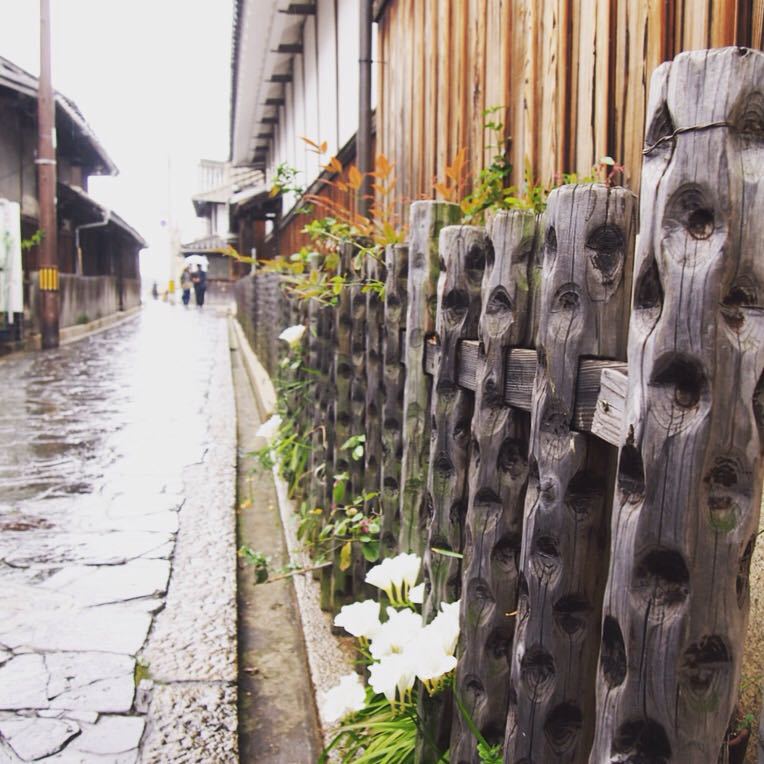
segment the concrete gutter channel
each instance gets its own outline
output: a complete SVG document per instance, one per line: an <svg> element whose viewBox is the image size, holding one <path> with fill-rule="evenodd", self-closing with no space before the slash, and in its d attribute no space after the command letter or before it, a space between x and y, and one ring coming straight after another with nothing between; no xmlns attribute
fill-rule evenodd
<svg viewBox="0 0 764 764"><path fill-rule="evenodd" d="M253 569L241 560L239 566L239 737L241 761L275 764L313 764L330 736L330 727L322 722L317 701L321 694L336 684L339 676L354 671L352 641L338 638L331 633L331 617L319 608L319 586L310 573L295 575L273 583L255 585ZM275 407L275 391L268 375L253 352L238 322L232 318L229 323L238 416L239 455L237 519L240 543L271 557L271 569L290 563L301 567L309 562L296 536L297 516L285 484L274 470L272 478L258 466L250 452L264 444L253 436L260 422L267 418Z"/></svg>

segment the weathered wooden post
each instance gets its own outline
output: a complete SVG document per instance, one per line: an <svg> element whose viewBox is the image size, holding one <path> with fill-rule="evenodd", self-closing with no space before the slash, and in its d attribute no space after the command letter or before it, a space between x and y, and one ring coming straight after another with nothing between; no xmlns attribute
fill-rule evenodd
<svg viewBox="0 0 764 764"><path fill-rule="evenodd" d="M365 455L369 445L369 438L366 427L367 413L367 383L366 366L367 318L366 314L367 296L363 291L362 281L366 265L365 261L358 267L358 259L366 260L367 256L362 254L356 245L352 245L351 272L352 284L349 288L351 317L351 361L353 370L350 389L351 403L351 436L365 436L364 458L356 459L351 456L348 460L352 487L352 492L348 496L348 503L361 496L366 488ZM352 588L355 595L360 597L365 585L366 563L360 543L354 542L352 552Z"/></svg>
<svg viewBox="0 0 764 764"><path fill-rule="evenodd" d="M512 658L510 701L506 735L505 761L585 762L589 754L595 719L595 678L602 599L606 581L613 451L606 443L572 430L580 358L590 356L617 358L624 356L636 218L636 197L624 189L595 184L562 186L550 194L545 220L536 369L531 412L531 447L520 564L521 576L516 629Z"/></svg>
<svg viewBox="0 0 764 764"><path fill-rule="evenodd" d="M307 353L305 361L307 366L305 377L308 382L308 392L304 399L304 404L309 413L309 423L311 451L309 455L309 489L307 499L309 511L324 506L324 481L321 471L325 462L325 429L324 424L325 408L322 404L325 394L326 384L322 385L322 373L321 368L324 361L322 330L321 304L316 299L309 299L307 303ZM310 261L310 270L316 272L320 267L320 259L317 254Z"/></svg>
<svg viewBox="0 0 764 764"><path fill-rule="evenodd" d="M382 512L381 535L381 553L385 556L397 555L400 527L400 493L401 463L403 444L403 399L405 368L401 361L401 339L407 308L408 251L406 245L388 245L385 254L385 296L384 300L383 363L382 450L380 507Z"/></svg>
<svg viewBox="0 0 764 764"><path fill-rule="evenodd" d="M476 336L481 308L481 287L486 260L490 258L491 242L483 229L471 226L451 226L441 229L439 247L442 262L437 289L436 330L440 351L434 375L431 408L431 440L426 499L427 513L427 542L424 554L425 597L422 616L427 623L437 614L441 603L457 601L461 592L460 559L448 553L461 553L467 501L467 480L471 421L475 393L459 386L459 341ZM437 761L439 757L432 747L433 741L441 753L449 747L451 711L447 692L430 698L423 693L420 705L423 725L428 734L421 736L418 759L424 762Z"/></svg>
<svg viewBox="0 0 764 764"><path fill-rule="evenodd" d="M404 445L401 470L400 523L399 547L401 551L421 553L424 545L423 520L425 515L424 502L430 436L429 409L431 382L424 369L425 338L435 330L436 291L439 269L438 239L441 228L458 222L461 213L457 204L429 201L418 201L411 204L410 220L408 297L406 321L405 350L406 375L404 385Z"/></svg>
<svg viewBox="0 0 764 764"><path fill-rule="evenodd" d="M366 271L369 288L366 295L366 393L365 400L366 414L364 460L364 486L366 491L379 494L377 497L366 503L366 507L381 509L382 416L383 394L383 342L384 308L382 296L376 285L384 282L384 261L370 254L366 260Z"/></svg>
<svg viewBox="0 0 764 764"><path fill-rule="evenodd" d="M480 341L476 373L475 409L472 421L472 447L463 559L460 652L456 676L456 689L481 733L492 745L503 742L509 693L509 661L514 631L527 468L530 422L528 413L507 406L504 399L507 351L510 346L518 347L527 342L530 319L529 279L538 244L538 217L530 211L498 212L488 229L494 250L487 260L482 286L482 307L478 334ZM454 713L451 740L451 761L478 763L477 742L458 712Z"/></svg>
<svg viewBox="0 0 764 764"><path fill-rule="evenodd" d="M598 675L598 724L590 761L716 762L737 696L749 601L748 575L760 511L764 425L764 316L762 309L764 206L761 148L764 135L764 54L740 47L684 53L656 70L651 84L643 165L640 236L629 342L628 393L614 504L612 554L603 617L600 669Z"/></svg>
<svg viewBox="0 0 764 764"><path fill-rule="evenodd" d="M336 446L335 423L335 409L337 397L335 382L335 372L336 338L335 334L336 310L334 306L328 305L321 308L319 321L322 353L319 378L319 398L325 431L324 448L323 492L322 501L323 517L328 519L333 503L333 477L335 473L335 450ZM320 605L323 610L331 611L333 602L332 585L332 567L323 567L321 571Z"/></svg>
<svg viewBox="0 0 764 764"><path fill-rule="evenodd" d="M339 503L343 504L353 496L354 487L350 476L349 452L341 448L350 436L352 422L351 389L353 373L352 346L352 316L351 293L349 288L345 287L340 292L335 312L335 331L334 390L335 394L334 409L334 454L333 463L334 475L349 475L345 482L345 495ZM351 592L352 579L347 572L340 569L339 553L336 553L332 571L333 579L333 607L337 611ZM351 271L351 262L353 254L353 244L341 244L339 274L348 277Z"/></svg>

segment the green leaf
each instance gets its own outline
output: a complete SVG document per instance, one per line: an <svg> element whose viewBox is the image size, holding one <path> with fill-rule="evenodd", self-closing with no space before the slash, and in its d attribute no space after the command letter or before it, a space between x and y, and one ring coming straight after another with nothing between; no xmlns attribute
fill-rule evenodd
<svg viewBox="0 0 764 764"><path fill-rule="evenodd" d="M435 547L431 547L431 551L435 553L443 556L450 557L458 559L463 559L463 554L449 550Z"/></svg>
<svg viewBox="0 0 764 764"><path fill-rule="evenodd" d="M367 561L372 562L376 561L379 557L380 545L378 541L370 541L362 544L362 551L364 556Z"/></svg>
<svg viewBox="0 0 764 764"><path fill-rule="evenodd" d="M339 567L341 571L345 571L349 569L351 564L351 557L352 543L349 541L342 546L340 553L339 563Z"/></svg>

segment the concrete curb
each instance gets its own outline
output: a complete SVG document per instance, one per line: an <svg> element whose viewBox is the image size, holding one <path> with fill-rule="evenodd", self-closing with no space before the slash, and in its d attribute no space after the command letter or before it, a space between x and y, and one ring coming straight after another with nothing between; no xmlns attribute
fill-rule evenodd
<svg viewBox="0 0 764 764"><path fill-rule="evenodd" d="M323 717L320 699L322 694L337 684L341 676L354 672L355 650L352 639L339 638L331 633L332 617L320 609L320 591L319 582L313 580L311 572L292 576L304 638L312 684L315 691L320 724L326 745L333 738L332 727ZM263 417L270 415L275 408L275 392L272 382L252 350L238 322L232 319L234 330L257 402L258 410L264 412ZM273 473L279 511L290 561L295 565L306 566L311 563L297 536L298 514L294 503L288 496L288 487L274 466Z"/></svg>
<svg viewBox="0 0 764 764"><path fill-rule="evenodd" d="M229 324L232 328L239 346L247 373L254 391L256 403L260 417L264 421L274 413L276 405L276 394L271 379L252 349L248 340L238 320L231 318Z"/></svg>

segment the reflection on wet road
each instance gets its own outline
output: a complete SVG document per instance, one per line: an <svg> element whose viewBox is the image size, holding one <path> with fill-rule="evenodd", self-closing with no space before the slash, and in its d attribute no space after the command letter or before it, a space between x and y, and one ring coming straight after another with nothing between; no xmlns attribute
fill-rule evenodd
<svg viewBox="0 0 764 764"><path fill-rule="evenodd" d="M32 353L0 360L0 692L0 763L32 760L136 762L145 720L133 706L135 658L145 641L154 614L164 606L180 509L184 502L184 471L203 462L209 443L208 408L213 390L213 371L222 344L227 351L226 320L221 316L152 302L135 320L53 352Z"/></svg>

